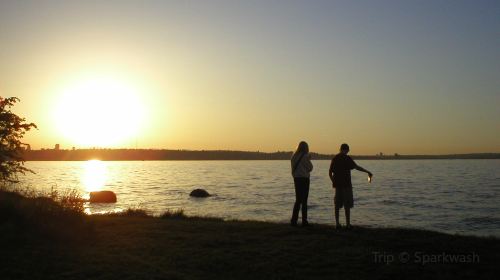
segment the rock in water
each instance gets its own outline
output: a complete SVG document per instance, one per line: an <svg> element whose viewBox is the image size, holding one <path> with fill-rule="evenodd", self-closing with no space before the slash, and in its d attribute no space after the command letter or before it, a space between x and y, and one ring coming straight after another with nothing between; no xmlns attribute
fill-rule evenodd
<svg viewBox="0 0 500 280"><path fill-rule="evenodd" d="M94 192L90 192L90 197L89 202L94 203L116 203L117 199L116 195L114 192L110 191L96 191Z"/></svg>
<svg viewBox="0 0 500 280"><path fill-rule="evenodd" d="M190 196L195 197L209 197L210 195L206 190L202 189L197 189L193 190L190 194Z"/></svg>

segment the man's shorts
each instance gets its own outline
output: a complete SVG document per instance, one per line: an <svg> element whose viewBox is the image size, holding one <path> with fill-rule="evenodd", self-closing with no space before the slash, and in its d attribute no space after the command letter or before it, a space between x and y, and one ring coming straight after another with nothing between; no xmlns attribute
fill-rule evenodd
<svg viewBox="0 0 500 280"><path fill-rule="evenodd" d="M335 208L338 209L345 207L348 208L352 208L354 205L353 196L353 192L352 187L342 188L343 187L338 187L336 188L335 189L335 195L334 200Z"/></svg>

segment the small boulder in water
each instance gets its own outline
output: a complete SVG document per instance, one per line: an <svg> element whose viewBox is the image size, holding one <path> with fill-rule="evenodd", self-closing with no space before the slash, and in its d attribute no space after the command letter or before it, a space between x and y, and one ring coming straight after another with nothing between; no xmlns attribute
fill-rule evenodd
<svg viewBox="0 0 500 280"><path fill-rule="evenodd" d="M193 190L190 194L190 196L195 197L209 197L210 195L206 190L202 189L197 189Z"/></svg>
<svg viewBox="0 0 500 280"><path fill-rule="evenodd" d="M95 192L90 192L90 195L89 202L94 203L115 203L117 202L117 198L115 193L111 191L93 191Z"/></svg>

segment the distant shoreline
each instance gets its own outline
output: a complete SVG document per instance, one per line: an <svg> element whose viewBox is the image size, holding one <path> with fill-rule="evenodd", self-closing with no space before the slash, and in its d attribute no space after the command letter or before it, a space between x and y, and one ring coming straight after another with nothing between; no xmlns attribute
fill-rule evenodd
<svg viewBox="0 0 500 280"><path fill-rule="evenodd" d="M292 153L291 151L280 151L271 153L244 151L212 150L203 150L199 151L187 150L147 149L78 149L70 150L48 149L40 150L25 150L22 155L26 161L84 161L94 159L98 159L106 161L143 161L174 160L178 161L201 160L290 160ZM353 159L364 160L412 160L435 159L500 159L500 153L473 153L469 154L426 155L402 155L398 154L390 155L352 155ZM311 154L313 160L329 160L335 155L312 153Z"/></svg>

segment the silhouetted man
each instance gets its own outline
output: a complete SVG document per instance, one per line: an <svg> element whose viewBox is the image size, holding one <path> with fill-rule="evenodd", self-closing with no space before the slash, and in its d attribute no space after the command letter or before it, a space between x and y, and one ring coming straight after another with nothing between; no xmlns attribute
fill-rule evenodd
<svg viewBox="0 0 500 280"><path fill-rule="evenodd" d="M348 154L349 150L349 146L345 143L340 146L340 152L332 159L329 171L329 176L332 182L332 186L335 190L334 204L336 228L340 230L341 226L339 220L339 209L344 207L346 219L346 228L351 229L352 227L350 223L350 209L354 206L351 176L351 170L354 169L367 173L370 178L373 176L371 172L357 165Z"/></svg>

